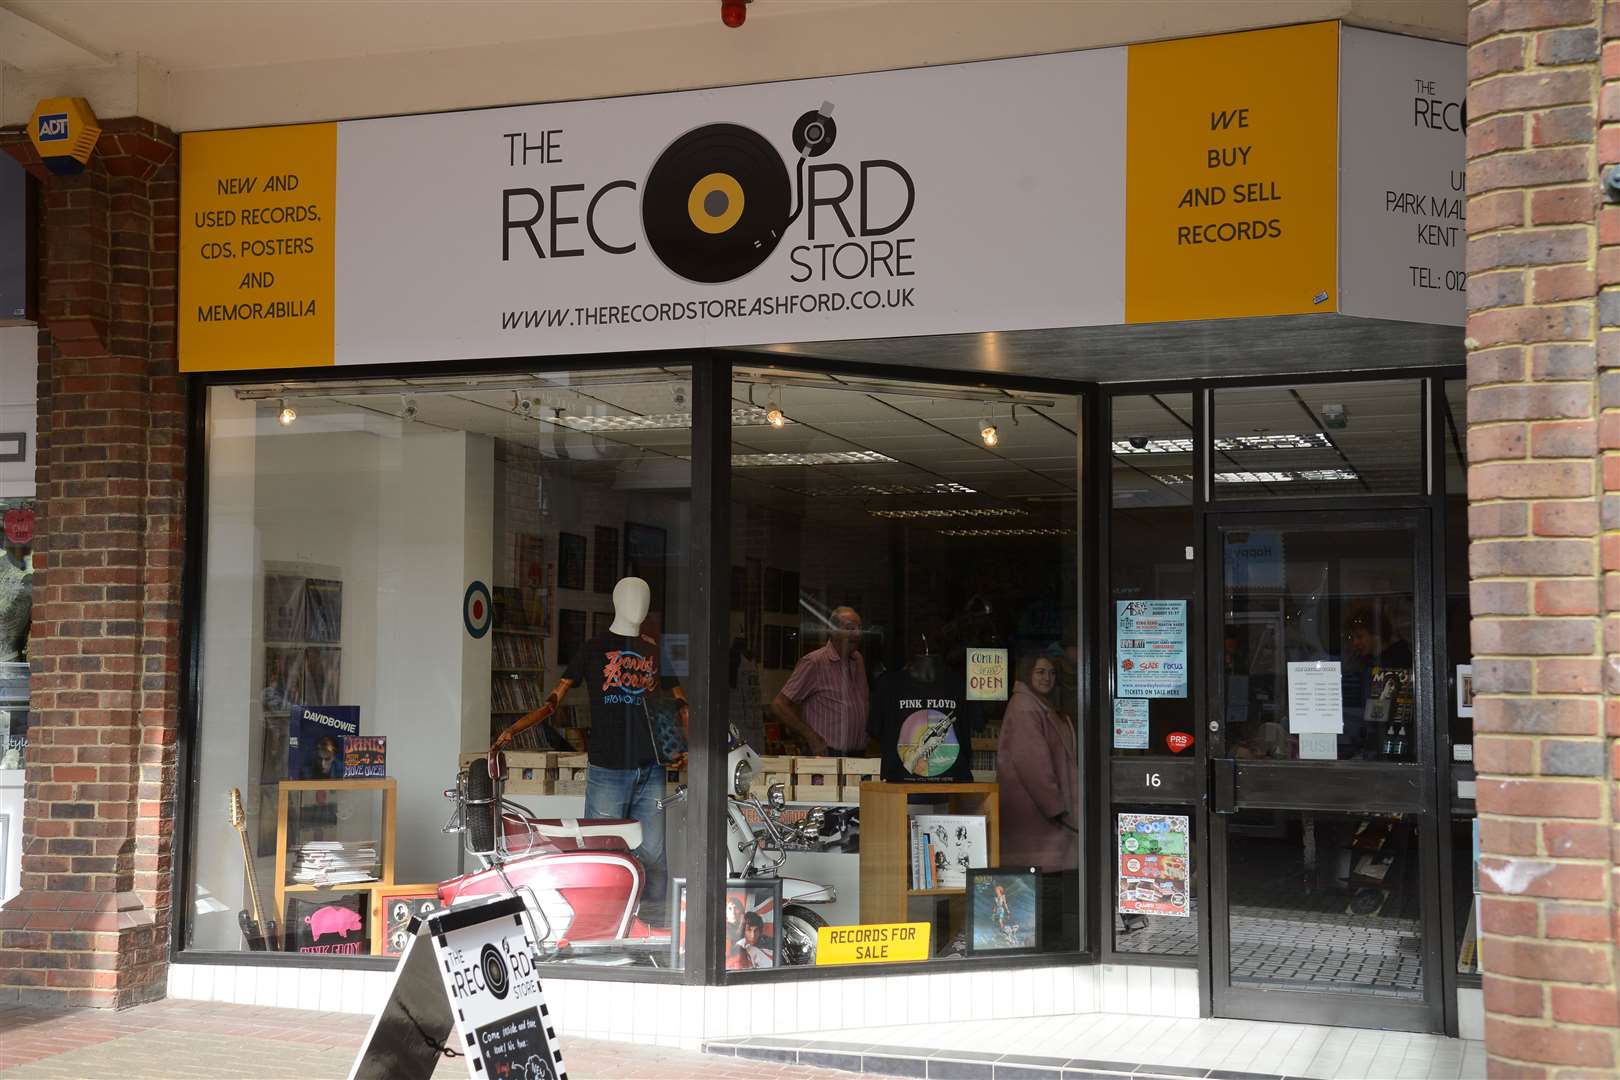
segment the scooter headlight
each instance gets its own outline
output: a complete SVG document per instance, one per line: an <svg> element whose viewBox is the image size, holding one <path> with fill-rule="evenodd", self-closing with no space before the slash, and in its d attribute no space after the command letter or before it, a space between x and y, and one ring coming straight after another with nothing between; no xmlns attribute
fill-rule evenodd
<svg viewBox="0 0 1620 1080"><path fill-rule="evenodd" d="M753 772L751 764L746 759L738 762L734 770L733 785L734 793L739 799L747 796L751 787Z"/></svg>

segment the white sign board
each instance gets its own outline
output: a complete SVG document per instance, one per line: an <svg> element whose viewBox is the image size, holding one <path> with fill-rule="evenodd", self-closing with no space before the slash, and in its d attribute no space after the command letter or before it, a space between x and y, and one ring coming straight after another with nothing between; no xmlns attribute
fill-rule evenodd
<svg viewBox="0 0 1620 1080"><path fill-rule="evenodd" d="M1297 735L1312 733L1336 735L1343 732L1343 713L1341 667L1340 661L1309 661L1287 663L1289 715L1289 731Z"/></svg>
<svg viewBox="0 0 1620 1080"><path fill-rule="evenodd" d="M1125 48L987 63L656 95L343 123L338 136L336 358L340 365L614 349L672 348L1120 323L1123 319ZM723 171L723 161L748 191L716 195L778 215L777 224L732 256L749 223L711 235L701 249L658 248L658 216L686 217L696 174ZM826 153L802 158L793 138L798 121L829 103L837 137Z"/></svg>
<svg viewBox="0 0 1620 1080"><path fill-rule="evenodd" d="M513 895L438 912L417 926L396 967L388 1001L376 1017L351 1070L349 1080L427 1080L439 1061L438 1041L462 1057L471 1080L568 1080L553 1021L542 994L534 941L523 916L523 902Z"/></svg>
<svg viewBox="0 0 1620 1080"><path fill-rule="evenodd" d="M1341 31L1340 98L1340 311L1348 315L1462 326L1467 315L1464 258L1466 191L1465 177L1466 47L1344 26Z"/></svg>

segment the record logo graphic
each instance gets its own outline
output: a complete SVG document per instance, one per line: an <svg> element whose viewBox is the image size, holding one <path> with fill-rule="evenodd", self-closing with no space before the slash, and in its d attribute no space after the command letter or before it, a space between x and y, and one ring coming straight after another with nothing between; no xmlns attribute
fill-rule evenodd
<svg viewBox="0 0 1620 1080"><path fill-rule="evenodd" d="M485 986L497 999L506 999L510 987L507 964L500 952L493 944L485 943L480 954L480 967Z"/></svg>
<svg viewBox="0 0 1620 1080"><path fill-rule="evenodd" d="M643 226L650 248L669 270L690 281L713 284L736 280L760 266L779 244L792 215L792 185L780 153L761 135L742 125L721 123L701 126L681 135L662 153L647 176L642 203Z"/></svg>

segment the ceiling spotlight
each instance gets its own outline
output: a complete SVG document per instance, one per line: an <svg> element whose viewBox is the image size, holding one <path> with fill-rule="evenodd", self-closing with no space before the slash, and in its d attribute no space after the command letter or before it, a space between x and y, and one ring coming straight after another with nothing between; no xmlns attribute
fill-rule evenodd
<svg viewBox="0 0 1620 1080"><path fill-rule="evenodd" d="M999 442L999 434L996 426L988 416L980 421L980 437L986 447L995 447Z"/></svg>
<svg viewBox="0 0 1620 1080"><path fill-rule="evenodd" d="M769 425L779 430L785 427L787 420L780 404L780 387L773 387L771 397L767 403L766 418Z"/></svg>
<svg viewBox="0 0 1620 1080"><path fill-rule="evenodd" d="M277 415L277 421L282 426L290 426L297 418L297 411L282 399L280 409Z"/></svg>

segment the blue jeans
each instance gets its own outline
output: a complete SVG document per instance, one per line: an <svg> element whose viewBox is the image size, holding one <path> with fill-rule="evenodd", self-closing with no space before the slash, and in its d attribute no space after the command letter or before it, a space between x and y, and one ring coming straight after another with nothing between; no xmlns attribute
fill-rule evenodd
<svg viewBox="0 0 1620 1080"><path fill-rule="evenodd" d="M643 826L641 845L632 852L642 863L645 875L641 909L647 917L662 913L666 905L667 879L664 850L665 846L664 817L656 802L665 795L666 770L655 762L638 768L613 770L592 764L588 765L584 815L586 819L634 819Z"/></svg>

